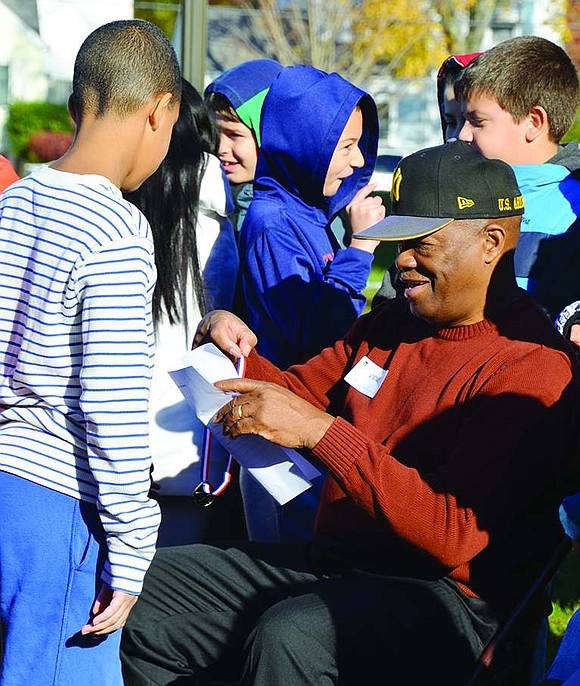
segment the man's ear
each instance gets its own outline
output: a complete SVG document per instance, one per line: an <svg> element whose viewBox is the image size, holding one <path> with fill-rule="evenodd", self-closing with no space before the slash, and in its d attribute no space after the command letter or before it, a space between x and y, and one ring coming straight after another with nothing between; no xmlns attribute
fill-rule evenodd
<svg viewBox="0 0 580 686"><path fill-rule="evenodd" d="M153 99L151 108L148 116L148 120L152 130L155 131L159 128L161 122L164 116L167 116L173 96L171 93L164 93L158 95Z"/></svg>
<svg viewBox="0 0 580 686"><path fill-rule="evenodd" d="M506 231L500 224L492 223L485 227L483 234L484 250L484 262L490 264L497 260L502 255L504 251L506 240Z"/></svg>
<svg viewBox="0 0 580 686"><path fill-rule="evenodd" d="M549 119L547 113L543 107L539 105L535 105L530 110L527 116L528 123L525 130L526 140L530 142L537 140L540 136L549 134Z"/></svg>

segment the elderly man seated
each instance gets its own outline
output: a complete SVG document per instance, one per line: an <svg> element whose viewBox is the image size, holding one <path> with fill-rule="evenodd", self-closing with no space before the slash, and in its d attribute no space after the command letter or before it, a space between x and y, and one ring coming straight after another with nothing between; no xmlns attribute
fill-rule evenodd
<svg viewBox="0 0 580 686"><path fill-rule="evenodd" d="M238 394L217 413L226 435L258 434L283 446L302 449L328 471L313 542L302 545L248 543L186 546L159 550L148 573L143 592L124 631L122 652L127 685L190 684L208 675L246 685L273 686L390 684L463 686L483 646L549 556L561 534L557 513L563 495L576 487L579 401L572 351L529 295L515 285L513 260L524 205L511 168L501 161L484 159L468 145L458 142L417 152L401 161L393 180L393 214L364 233L371 240L399 240L398 265L405 297L386 302L358 320L345 338L306 363L282 372L251 350L257 339L239 318L219 310L203 319L194 343L211 340L230 356L247 355L247 378L218 382L219 389Z"/></svg>

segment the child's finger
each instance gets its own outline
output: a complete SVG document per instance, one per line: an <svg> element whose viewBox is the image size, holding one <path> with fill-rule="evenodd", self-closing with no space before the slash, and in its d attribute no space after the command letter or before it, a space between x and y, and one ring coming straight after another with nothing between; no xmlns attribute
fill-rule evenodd
<svg viewBox="0 0 580 686"><path fill-rule="evenodd" d="M377 186L377 182L372 182L362 187L354 196L349 205L356 203L366 198L369 194L375 190Z"/></svg>

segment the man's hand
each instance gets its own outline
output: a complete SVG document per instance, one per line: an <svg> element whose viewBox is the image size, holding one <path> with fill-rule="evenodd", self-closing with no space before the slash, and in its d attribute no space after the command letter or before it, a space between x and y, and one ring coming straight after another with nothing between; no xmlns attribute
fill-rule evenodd
<svg viewBox="0 0 580 686"><path fill-rule="evenodd" d="M334 421L334 417L316 408L311 404L290 391L276 384L248 379L230 379L216 382L215 386L223 391L240 393L216 413L214 421L223 423L223 433L234 438L243 434L257 434L283 447L312 449L320 440Z"/></svg>
<svg viewBox="0 0 580 686"><path fill-rule="evenodd" d="M230 356L234 361L241 356L247 357L257 342L257 337L241 319L232 313L224 310L214 310L203 317L198 327L193 340L192 348L196 348L204 343L213 342L225 354Z"/></svg>
<svg viewBox="0 0 580 686"><path fill-rule="evenodd" d="M366 239L357 239L356 234L372 226L382 220L385 216L385 209L380 196L373 196L369 195L376 189L376 182L365 186L358 191L351 202L347 205L346 210L349 217L352 233L351 246L369 252L373 252L380 242Z"/></svg>
<svg viewBox="0 0 580 686"><path fill-rule="evenodd" d="M93 619L80 630L82 635L102 636L113 632L123 627L127 620L129 614L138 597L121 591L113 591L108 585L103 584L91 612Z"/></svg>

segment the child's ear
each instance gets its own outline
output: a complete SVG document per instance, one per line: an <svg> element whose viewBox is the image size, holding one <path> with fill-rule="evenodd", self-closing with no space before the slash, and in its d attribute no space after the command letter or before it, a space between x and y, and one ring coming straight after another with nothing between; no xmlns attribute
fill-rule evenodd
<svg viewBox="0 0 580 686"><path fill-rule="evenodd" d="M543 135L548 136L549 134L549 119L547 113L544 108L538 105L534 105L530 110L527 116L528 122L525 133L526 133L526 141L531 142L536 140Z"/></svg>
<svg viewBox="0 0 580 686"><path fill-rule="evenodd" d="M149 111L148 119L150 127L155 132L159 127L163 117L167 115L173 96L171 93L164 93L158 95L153 99L151 107Z"/></svg>
<svg viewBox="0 0 580 686"><path fill-rule="evenodd" d="M67 108L70 115L72 119L75 124L78 124L76 110L74 104L74 100L72 94L71 94L68 99L67 104Z"/></svg>

